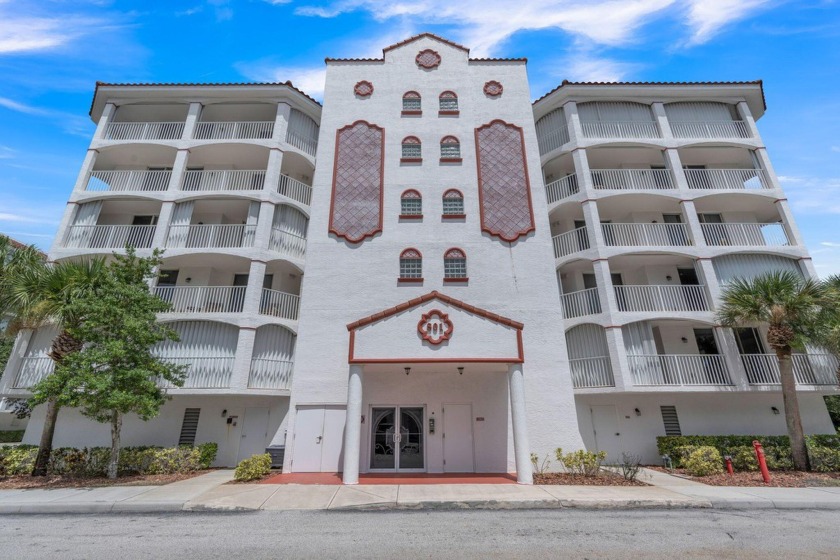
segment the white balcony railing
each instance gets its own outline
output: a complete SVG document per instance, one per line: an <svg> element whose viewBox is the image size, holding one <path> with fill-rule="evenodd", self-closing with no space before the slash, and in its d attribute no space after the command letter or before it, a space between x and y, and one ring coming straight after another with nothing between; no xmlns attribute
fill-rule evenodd
<svg viewBox="0 0 840 560"><path fill-rule="evenodd" d="M689 189L708 190L743 190L747 189L754 190L772 188L763 169L685 169L684 171Z"/></svg>
<svg viewBox="0 0 840 560"><path fill-rule="evenodd" d="M275 290L263 288L261 297L260 310L260 314L270 315L291 320L298 320L299 305L300 297L297 295Z"/></svg>
<svg viewBox="0 0 840 560"><path fill-rule="evenodd" d="M797 383L803 385L838 385L838 361L836 357L830 354L792 354L792 360L794 373ZM776 354L741 354L741 360L746 372L749 384L780 384L780 374Z"/></svg>
<svg viewBox="0 0 840 560"><path fill-rule="evenodd" d="M585 250L590 248L587 232L585 227L581 227L558 235L552 238L554 249L555 257L558 258L569 255L573 253Z"/></svg>
<svg viewBox="0 0 840 560"><path fill-rule="evenodd" d="M69 226L64 246L70 248L113 249L121 249L129 245L138 248L151 248L156 226L152 225L94 225L90 226L80 225Z"/></svg>
<svg viewBox="0 0 840 560"><path fill-rule="evenodd" d="M601 312L601 307L597 288L590 288L574 292L563 294L561 295L562 302L563 316L568 319L588 315L597 314Z"/></svg>
<svg viewBox="0 0 840 560"><path fill-rule="evenodd" d="M732 120L732 121L677 122L669 122L670 127L675 138L701 138L705 139L720 138L750 138L749 131L745 122Z"/></svg>
<svg viewBox="0 0 840 560"><path fill-rule="evenodd" d="M171 171L165 170L99 170L90 172L85 191L138 192L163 191L167 190L171 176Z"/></svg>
<svg viewBox="0 0 840 560"><path fill-rule="evenodd" d="M546 195L548 204L552 204L579 192L579 189L576 175L573 173L560 179L547 184L546 187Z"/></svg>
<svg viewBox="0 0 840 560"><path fill-rule="evenodd" d="M306 245L306 238L278 228L273 228L271 235L269 247L272 250L287 254L294 257L301 258L305 255Z"/></svg>
<svg viewBox="0 0 840 560"><path fill-rule="evenodd" d="M181 122L114 122L107 125L103 139L110 140L176 140L181 138L183 134L185 124L182 120Z"/></svg>
<svg viewBox="0 0 840 560"><path fill-rule="evenodd" d="M271 139L273 135L274 125L274 121L228 121L224 122L200 122L196 123L194 138L204 140L237 139Z"/></svg>
<svg viewBox="0 0 840 560"><path fill-rule="evenodd" d="M266 172L262 170L186 170L183 176L182 191L226 191L263 190Z"/></svg>
<svg viewBox="0 0 840 560"><path fill-rule="evenodd" d="M706 297L705 287L701 285L624 285L614 286L615 296L619 311L626 312L692 311L708 311L709 309Z"/></svg>
<svg viewBox="0 0 840 560"><path fill-rule="evenodd" d="M722 355L701 354L671 355L627 355L628 364L632 373L634 384L638 386L727 385L731 384L727 368Z"/></svg>
<svg viewBox="0 0 840 560"><path fill-rule="evenodd" d="M666 169L592 169L590 172L594 189L602 190L658 190L675 188L672 179L671 172Z"/></svg>
<svg viewBox="0 0 840 560"><path fill-rule="evenodd" d="M195 225L176 225L170 226L167 243L167 247L196 248L224 248L253 247L256 225L202 224Z"/></svg>
<svg viewBox="0 0 840 560"><path fill-rule="evenodd" d="M588 138L631 138L635 139L654 138L661 138L656 122L613 121L581 121L583 135Z"/></svg>
<svg viewBox="0 0 840 560"><path fill-rule="evenodd" d="M46 356L30 356L22 358L19 370L12 384L14 389L28 389L45 378L53 372L55 367L55 362L50 358Z"/></svg>
<svg viewBox="0 0 840 560"><path fill-rule="evenodd" d="M202 357L182 357L164 358L167 362L179 365L186 366L186 377L183 388L207 389L224 388L230 388L234 362L234 357L208 356ZM162 381L161 386L168 388L175 388L172 384Z"/></svg>
<svg viewBox="0 0 840 560"><path fill-rule="evenodd" d="M251 369L249 378L248 387L254 389L290 389L293 366L293 362L289 361L260 358L254 358L251 362Z"/></svg>
<svg viewBox="0 0 840 560"><path fill-rule="evenodd" d="M176 313L237 313L243 310L246 288L245 286L158 286L153 289L155 294L172 305L169 312Z"/></svg>
<svg viewBox="0 0 840 560"><path fill-rule="evenodd" d="M317 145L317 137L313 137L309 135L296 131L290 127L287 129L286 142L289 144L299 149L305 153L314 157L316 155Z"/></svg>
<svg viewBox="0 0 840 560"><path fill-rule="evenodd" d="M575 359L569 360L570 370L574 388L587 388L612 387L615 385L610 361L609 357L598 357Z"/></svg>
<svg viewBox="0 0 840 560"><path fill-rule="evenodd" d="M702 223L702 229L706 243L712 246L786 246L791 244L781 223Z"/></svg>
<svg viewBox="0 0 840 560"><path fill-rule="evenodd" d="M282 195L290 198L308 206L311 205L312 187L302 182L285 175L281 174L279 180L277 192Z"/></svg>
<svg viewBox="0 0 840 560"><path fill-rule="evenodd" d="M538 143L540 155L544 155L562 146L570 141L568 130L566 125L562 125L552 131L544 133L538 137Z"/></svg>
<svg viewBox="0 0 840 560"><path fill-rule="evenodd" d="M679 223L603 223L601 225L606 245L613 246L688 246L692 245L686 225Z"/></svg>

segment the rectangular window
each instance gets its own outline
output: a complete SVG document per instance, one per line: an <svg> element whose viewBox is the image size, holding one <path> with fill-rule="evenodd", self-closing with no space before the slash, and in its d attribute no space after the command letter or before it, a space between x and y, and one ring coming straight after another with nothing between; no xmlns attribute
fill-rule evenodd
<svg viewBox="0 0 840 560"><path fill-rule="evenodd" d="M462 258L448 258L444 260L445 278L467 278L466 259Z"/></svg>
<svg viewBox="0 0 840 560"><path fill-rule="evenodd" d="M401 201L401 215L422 215L422 199L418 198L402 198Z"/></svg>
<svg viewBox="0 0 840 560"><path fill-rule="evenodd" d="M440 105L439 109L442 111L458 111L458 98L444 97L440 99Z"/></svg>
<svg viewBox="0 0 840 560"><path fill-rule="evenodd" d="M462 198L443 198L443 215L464 215L464 203Z"/></svg>
<svg viewBox="0 0 840 560"><path fill-rule="evenodd" d="M460 158L460 144L451 143L441 144L441 158Z"/></svg>
<svg viewBox="0 0 840 560"><path fill-rule="evenodd" d="M417 97L403 97L403 111L417 111L421 110L421 98Z"/></svg>
<svg viewBox="0 0 840 560"><path fill-rule="evenodd" d="M400 261L400 278L422 278L422 259L402 258Z"/></svg>
<svg viewBox="0 0 840 560"><path fill-rule="evenodd" d="M421 145L419 144L402 144L402 158L422 158Z"/></svg>
<svg viewBox="0 0 840 560"><path fill-rule="evenodd" d="M179 445L187 445L192 446L195 442L197 429L200 413L200 408L186 408L183 419L182 426L179 438Z"/></svg>

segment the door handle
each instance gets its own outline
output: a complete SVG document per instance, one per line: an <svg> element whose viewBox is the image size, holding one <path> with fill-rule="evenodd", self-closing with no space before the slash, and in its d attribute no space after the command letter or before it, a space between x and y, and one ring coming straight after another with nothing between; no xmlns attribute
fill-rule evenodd
<svg viewBox="0 0 840 560"><path fill-rule="evenodd" d="M615 434L616 436L620 436L620 433L616 432Z"/></svg>
<svg viewBox="0 0 840 560"><path fill-rule="evenodd" d="M316 444L320 444L322 439L322 436L317 436L316 439Z"/></svg>

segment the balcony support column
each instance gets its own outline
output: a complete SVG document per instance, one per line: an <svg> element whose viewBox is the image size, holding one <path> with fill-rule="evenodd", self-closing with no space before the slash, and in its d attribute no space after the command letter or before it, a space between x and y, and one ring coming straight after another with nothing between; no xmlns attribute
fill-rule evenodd
<svg viewBox="0 0 840 560"><path fill-rule="evenodd" d="M276 142L285 142L286 140L289 125L291 110L291 106L284 102L278 103L273 132L272 140Z"/></svg>
<svg viewBox="0 0 840 560"><path fill-rule="evenodd" d="M687 225L690 237L694 246L702 247L706 246L706 242L696 209L694 201L690 200L680 200L682 214Z"/></svg>
<svg viewBox="0 0 840 560"><path fill-rule="evenodd" d="M84 192L86 189L90 174L94 167L98 153L98 150L89 147L84 159L73 190L73 193Z"/></svg>
<svg viewBox="0 0 840 560"><path fill-rule="evenodd" d="M675 188L681 191L689 191L689 186L682 165L678 150L675 148L668 148L663 151L666 167L670 170L672 177L675 182Z"/></svg>
<svg viewBox="0 0 840 560"><path fill-rule="evenodd" d="M698 278L706 288L706 295L709 299L709 309L712 311L716 310L719 306L721 291L714 268L712 259L708 258L698 258L695 262L695 269L698 274Z"/></svg>
<svg viewBox="0 0 840 560"><path fill-rule="evenodd" d="M634 385L625 347L622 330L621 326L608 326L604 329L613 375L615 388L620 391L625 389Z"/></svg>
<svg viewBox="0 0 840 560"><path fill-rule="evenodd" d="M190 102L184 128L181 139L186 140L194 138L195 129L203 107L201 103L197 102Z"/></svg>
<svg viewBox="0 0 840 560"><path fill-rule="evenodd" d="M657 123L662 138L668 140L673 139L673 135L669 124L663 102L654 102L652 105L652 110L654 118Z"/></svg>
<svg viewBox="0 0 840 560"><path fill-rule="evenodd" d="M265 250L269 248L272 230L274 214L276 208L279 212L279 207L276 207L272 202L261 201L254 242L254 247L260 249Z"/></svg>
<svg viewBox="0 0 840 560"><path fill-rule="evenodd" d="M600 304L601 311L607 313L613 313L618 311L614 288L612 284L611 273L609 263L607 259L596 259L592 262Z"/></svg>
<svg viewBox="0 0 840 560"><path fill-rule="evenodd" d="M280 148L272 147L269 152L265 180L264 190L270 192L277 192L278 190L284 153Z"/></svg>
<svg viewBox="0 0 840 560"><path fill-rule="evenodd" d="M168 201L161 204L161 208L151 245L152 249L157 248L165 248L166 246L169 229L175 206L175 202Z"/></svg>
<svg viewBox="0 0 840 560"><path fill-rule="evenodd" d="M181 149L177 151L172 170L169 183L167 189L169 191L179 191L182 187L184 174L189 156L189 149Z"/></svg>
<svg viewBox="0 0 840 560"><path fill-rule="evenodd" d="M753 152L759 168L763 170L764 178L766 179L768 187L774 189L782 189L780 182L767 152L767 148L761 147L754 150Z"/></svg>
<svg viewBox="0 0 840 560"><path fill-rule="evenodd" d="M716 339L720 347L720 351L723 356L730 380L733 386L741 390L747 390L749 385L745 369L741 360L734 333L732 329L715 326Z"/></svg>
<svg viewBox="0 0 840 560"><path fill-rule="evenodd" d="M253 260L250 265L248 281L244 300L243 313L247 315L258 315L260 312L263 285L267 266L263 261Z"/></svg>
<svg viewBox="0 0 840 560"><path fill-rule="evenodd" d="M80 204L72 201L67 203L61 221L57 230L58 233L54 239L50 253L54 251L58 248L64 246L70 233L69 229L75 221L76 212L78 205Z"/></svg>
<svg viewBox="0 0 840 560"><path fill-rule="evenodd" d="M584 138L576 102L572 101L569 101L562 106L563 112L566 122L567 130L570 140L573 145L578 145L580 141Z"/></svg>
<svg viewBox="0 0 840 560"><path fill-rule="evenodd" d="M3 372L0 372L0 391L7 393L13 388L18 377L30 342L35 331L32 329L23 329L16 336L13 347Z"/></svg>
<svg viewBox="0 0 840 560"><path fill-rule="evenodd" d="M528 437L526 406L524 382L523 363L509 364L508 372L511 418L513 437L515 462L517 474L517 480L519 484L529 485L533 484L533 474Z"/></svg>
<svg viewBox="0 0 840 560"><path fill-rule="evenodd" d="M241 327L239 332L230 386L231 389L247 389L250 375L251 363L256 335L256 329L252 327Z"/></svg>
<svg viewBox="0 0 840 560"><path fill-rule="evenodd" d="M748 104L745 100L738 102L736 107L739 118L744 122L750 137L758 141L761 139L760 135Z"/></svg>
<svg viewBox="0 0 840 560"><path fill-rule="evenodd" d="M105 139L107 129L114 117L116 112L116 105L112 103L107 103L104 108L102 115L97 123L97 127L94 135L94 139L99 140Z"/></svg>
<svg viewBox="0 0 840 560"><path fill-rule="evenodd" d="M775 205L779 214L780 220L787 237L790 245L795 246L804 246L805 242L794 220L792 212L788 200L785 198L775 200Z"/></svg>
<svg viewBox="0 0 840 560"><path fill-rule="evenodd" d="M346 485L353 485L358 484L361 449L361 438L363 403L363 366L358 364L350 364L349 369L345 430L344 435L344 449L342 482Z"/></svg>

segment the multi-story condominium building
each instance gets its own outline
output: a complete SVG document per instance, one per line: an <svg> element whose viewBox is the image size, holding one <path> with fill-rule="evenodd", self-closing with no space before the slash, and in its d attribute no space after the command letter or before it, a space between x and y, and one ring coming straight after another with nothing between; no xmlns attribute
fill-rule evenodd
<svg viewBox="0 0 840 560"><path fill-rule="evenodd" d="M472 59L467 48L425 33L386 48L381 59L328 59L323 107L289 84L98 84L90 114L98 126L49 258L69 259L118 251L128 242L144 251L165 247L164 262L153 290L173 305L161 318L177 328L182 340L157 349L162 356L190 365L187 382L153 421L126 420L124 444L220 443L219 465L228 465L270 447L285 448L284 470L341 472L353 484L361 471L516 472L521 483L531 481L530 453L551 454L556 447L602 449L615 461L628 451L657 462L655 436L669 434L785 433L778 371L761 329L720 329L713 317L721 291L729 280L779 269L814 277L813 268L755 123L765 110L761 83L564 83L532 105L524 59ZM835 390L836 358L805 348L794 358L806 431L833 432L822 396ZM53 333L46 330L20 336L0 388L5 396L20 396L51 367L45 353ZM86 421L74 411L62 411L56 435L57 445L106 444L109 428ZM44 414L35 410L25 441L36 442Z"/></svg>

